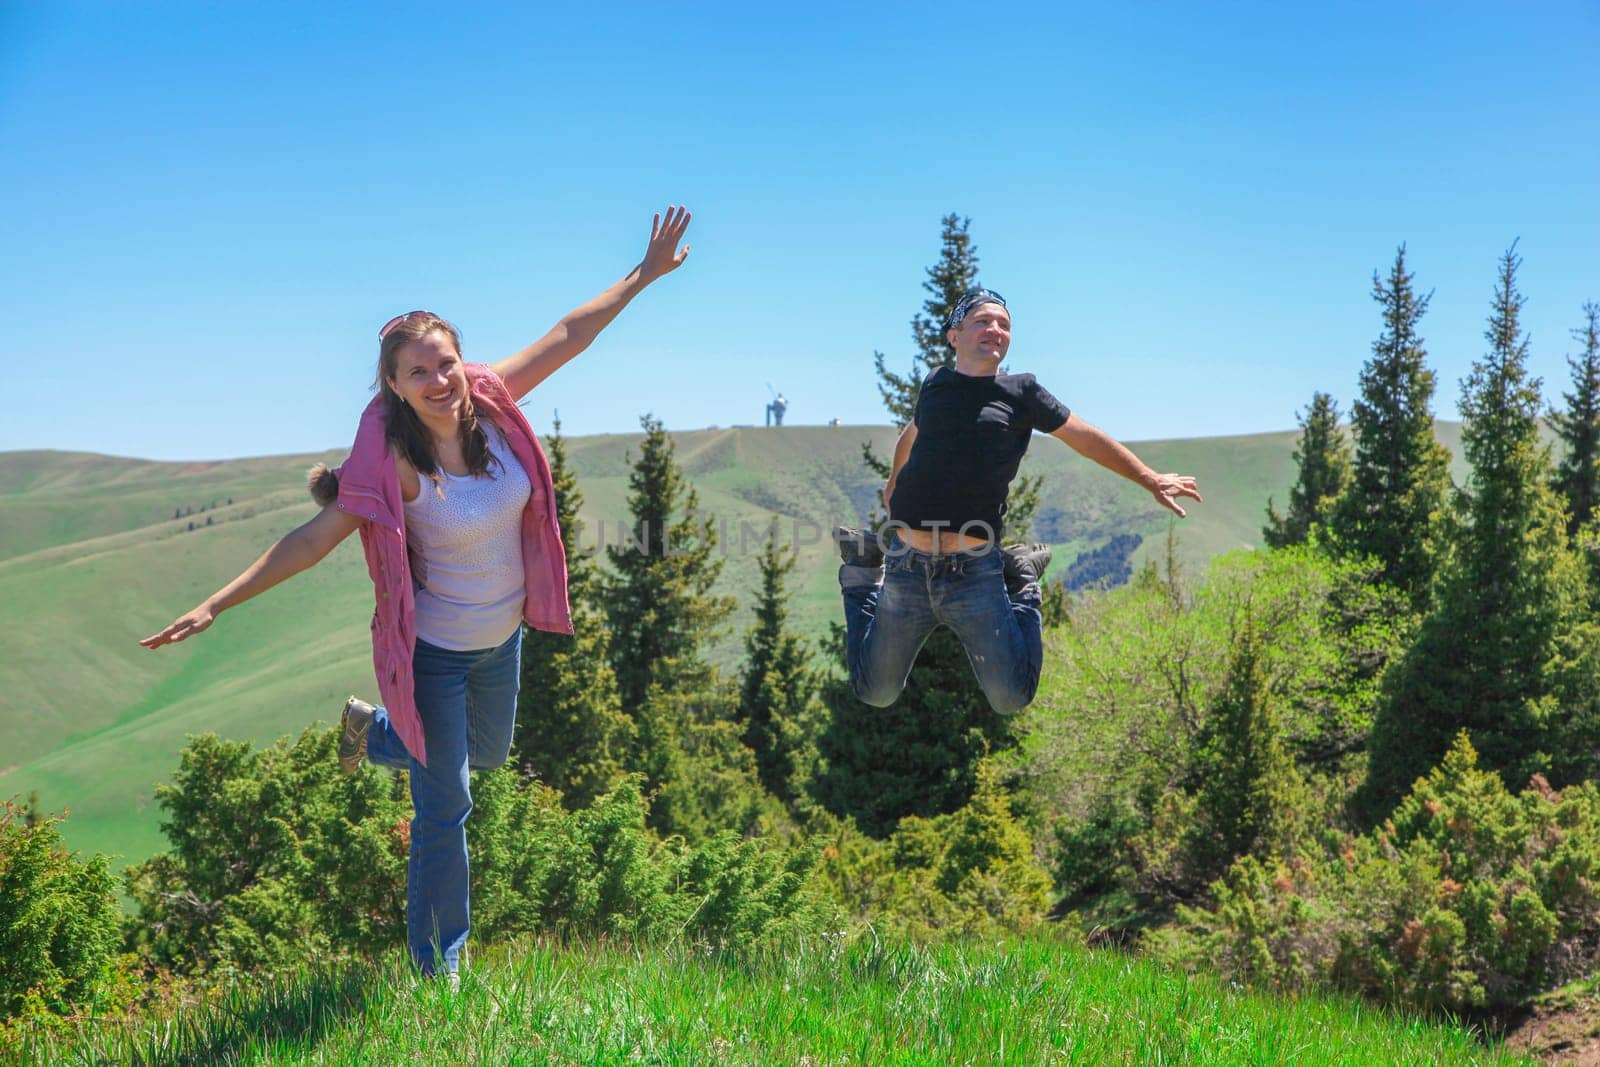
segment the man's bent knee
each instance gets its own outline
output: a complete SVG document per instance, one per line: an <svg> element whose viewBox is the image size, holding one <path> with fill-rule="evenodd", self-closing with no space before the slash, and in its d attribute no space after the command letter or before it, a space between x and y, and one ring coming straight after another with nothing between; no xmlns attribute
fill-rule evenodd
<svg viewBox="0 0 1600 1067"><path fill-rule="evenodd" d="M1016 689L1009 688L1002 692L986 692L986 696L994 713L1007 716L1019 713L1032 703L1037 693L1038 680L1034 679L1031 683Z"/></svg>
<svg viewBox="0 0 1600 1067"><path fill-rule="evenodd" d="M474 757L469 763L469 769L473 771L488 771L496 769L504 765L509 757L509 751L494 753L483 756Z"/></svg>
<svg viewBox="0 0 1600 1067"><path fill-rule="evenodd" d="M875 707L888 707L897 700L903 687L894 687L882 685L871 685L860 679L852 678L852 687L857 699L863 703Z"/></svg>

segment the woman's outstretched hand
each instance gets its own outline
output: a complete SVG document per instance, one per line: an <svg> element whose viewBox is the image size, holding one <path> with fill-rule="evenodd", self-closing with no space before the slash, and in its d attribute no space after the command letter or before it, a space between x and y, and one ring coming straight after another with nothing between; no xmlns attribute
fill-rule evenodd
<svg viewBox="0 0 1600 1067"><path fill-rule="evenodd" d="M215 618L215 612L206 604L201 604L176 620L160 632L143 639L138 643L147 648L155 649L167 644L178 642L203 631L211 626Z"/></svg>
<svg viewBox="0 0 1600 1067"><path fill-rule="evenodd" d="M651 235L644 257L639 266L640 277L648 284L674 270L683 263L690 251L689 245L678 247L692 216L686 207L670 206L663 215L658 212L653 218Z"/></svg>

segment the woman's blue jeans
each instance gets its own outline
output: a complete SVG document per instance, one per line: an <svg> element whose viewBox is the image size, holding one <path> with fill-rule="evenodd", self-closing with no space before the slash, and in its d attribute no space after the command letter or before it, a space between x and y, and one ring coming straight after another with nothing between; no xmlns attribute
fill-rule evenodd
<svg viewBox="0 0 1600 1067"><path fill-rule="evenodd" d="M410 954L423 975L457 971L470 928L469 877L465 822L472 809L468 772L496 768L507 760L511 743L520 677L521 627L506 642L494 649L451 651L417 640L414 656L415 700L424 728L428 765L424 767L408 754L381 707L369 730L367 756L376 765L408 771L413 804L407 885L407 929Z"/></svg>
<svg viewBox="0 0 1600 1067"><path fill-rule="evenodd" d="M886 707L899 698L918 653L936 626L949 625L962 644L986 698L996 712L1009 715L1029 705L1037 690L1042 660L1040 595L1036 584L1011 597L1005 590L1001 550L994 544L975 556L964 553L932 555L911 550L897 540L887 547L881 583L877 569L844 564L839 571L845 612L848 669L856 697L871 706Z"/></svg>

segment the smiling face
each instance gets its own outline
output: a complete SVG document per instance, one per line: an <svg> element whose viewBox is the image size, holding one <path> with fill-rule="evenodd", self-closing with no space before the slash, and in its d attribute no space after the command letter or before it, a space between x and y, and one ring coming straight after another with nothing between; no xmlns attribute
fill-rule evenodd
<svg viewBox="0 0 1600 1067"><path fill-rule="evenodd" d="M1011 338L1011 320L1008 310L999 303L982 303L969 311L958 327L947 332L947 339L957 352L957 369L963 373L982 374L994 374L1007 353Z"/></svg>
<svg viewBox="0 0 1600 1067"><path fill-rule="evenodd" d="M467 392L467 381L463 363L453 339L443 330L433 330L400 346L395 353L393 374L387 378L387 385L422 419L431 423L459 419Z"/></svg>

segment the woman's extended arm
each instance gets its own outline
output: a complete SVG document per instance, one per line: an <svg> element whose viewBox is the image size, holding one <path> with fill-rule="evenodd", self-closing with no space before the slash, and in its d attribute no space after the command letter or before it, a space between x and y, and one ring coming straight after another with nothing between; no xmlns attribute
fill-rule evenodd
<svg viewBox="0 0 1600 1067"><path fill-rule="evenodd" d="M689 252L689 246L677 247L692 217L686 208L669 206L664 217L659 213L653 219L651 235L644 258L628 275L596 297L565 315L549 332L529 346L492 366L514 397L519 400L558 369L587 348L633 298L649 284L682 264Z"/></svg>
<svg viewBox="0 0 1600 1067"><path fill-rule="evenodd" d="M309 521L284 536L239 576L163 630L140 641L141 645L153 649L188 638L207 629L222 611L245 601L319 562L341 541L359 527L361 520L330 505Z"/></svg>
<svg viewBox="0 0 1600 1067"><path fill-rule="evenodd" d="M1098 428L1080 419L1073 414L1052 434L1081 454L1111 471L1137 483L1152 493L1158 503L1182 517L1187 513L1176 501L1180 497L1189 497L1197 501L1202 500L1194 478L1175 474L1159 474L1146 465L1128 448Z"/></svg>

